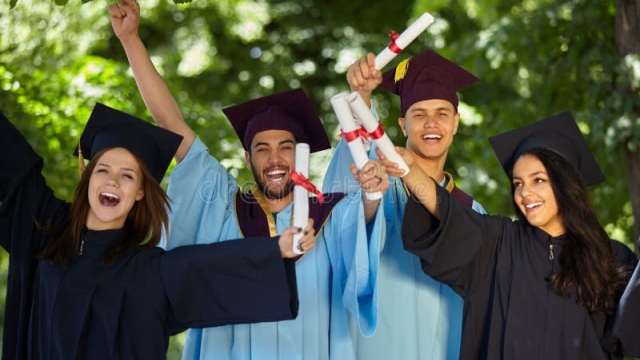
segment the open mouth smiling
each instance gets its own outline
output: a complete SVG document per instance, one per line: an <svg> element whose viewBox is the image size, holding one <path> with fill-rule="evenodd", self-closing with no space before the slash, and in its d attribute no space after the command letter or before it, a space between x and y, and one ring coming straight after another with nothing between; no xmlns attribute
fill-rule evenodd
<svg viewBox="0 0 640 360"><path fill-rule="evenodd" d="M99 194L99 201L102 205L106 206L113 207L118 205L120 201L120 197L112 193L104 192Z"/></svg>
<svg viewBox="0 0 640 360"><path fill-rule="evenodd" d="M275 170L270 170L266 172L266 178L271 182L279 182L283 180L285 176L286 172L284 169L273 169Z"/></svg>
<svg viewBox="0 0 640 360"><path fill-rule="evenodd" d="M533 210L542 205L542 202L531 202L533 203L528 203L524 205L526 209L530 211Z"/></svg>
<svg viewBox="0 0 640 360"><path fill-rule="evenodd" d="M422 139L428 142L436 142L442 139L443 137L442 135L434 134L427 134L422 136Z"/></svg>

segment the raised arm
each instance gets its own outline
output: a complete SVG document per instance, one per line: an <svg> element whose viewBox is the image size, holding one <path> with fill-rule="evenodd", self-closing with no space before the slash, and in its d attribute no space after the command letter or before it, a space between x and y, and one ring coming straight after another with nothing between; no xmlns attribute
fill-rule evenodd
<svg viewBox="0 0 640 360"><path fill-rule="evenodd" d="M349 68L347 72L347 80L350 86L351 91L357 91L369 107L371 107L371 93L382 81L382 75L380 71L375 68L375 55L369 52L366 56L353 63Z"/></svg>
<svg viewBox="0 0 640 360"><path fill-rule="evenodd" d="M138 30L140 19L140 6L133 0L124 0L108 7L113 28L125 51L139 90L144 102L156 123L160 126L183 136L183 140L175 155L176 162L180 162L184 158L196 136L184 120L182 113L178 104L152 62L143 42L139 37Z"/></svg>
<svg viewBox="0 0 640 360"><path fill-rule="evenodd" d="M47 237L38 228L35 224L56 229L66 222L68 211L68 204L56 198L52 190L48 187L44 178L41 174L43 166L43 160L35 152L23 136L0 111L0 143L3 150L0 156L0 245L15 259L24 260L42 251L46 245Z"/></svg>

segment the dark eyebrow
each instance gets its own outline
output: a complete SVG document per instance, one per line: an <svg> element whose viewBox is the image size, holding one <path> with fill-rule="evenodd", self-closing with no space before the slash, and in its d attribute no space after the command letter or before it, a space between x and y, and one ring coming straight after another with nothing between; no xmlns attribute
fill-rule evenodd
<svg viewBox="0 0 640 360"><path fill-rule="evenodd" d="M417 107L410 110L411 114L412 113L420 111L426 112L429 110L422 107ZM439 107L435 109L436 112L443 111L450 112L454 111L452 109L445 107Z"/></svg>
<svg viewBox="0 0 640 360"><path fill-rule="evenodd" d="M96 166L101 166L109 168L111 168L113 167L105 163L97 163ZM137 173L134 169L124 167L126 168L122 168L123 170L132 172L137 174Z"/></svg>
<svg viewBox="0 0 640 360"><path fill-rule="evenodd" d="M295 144L294 140L288 139L284 140L283 140L278 143L279 146L286 144L290 144L295 145ZM255 148L261 146L269 146L269 143L265 142L256 142L253 147Z"/></svg>
<svg viewBox="0 0 640 360"><path fill-rule="evenodd" d="M536 171L536 172L529 174L525 177L533 177L542 174L547 175L546 172L542 171ZM515 176L514 175L512 181L517 179L520 180L522 178Z"/></svg>
<svg viewBox="0 0 640 360"><path fill-rule="evenodd" d="M284 140L279 143L279 145L290 144L295 145L295 141L294 141L290 139L286 139L288 140Z"/></svg>

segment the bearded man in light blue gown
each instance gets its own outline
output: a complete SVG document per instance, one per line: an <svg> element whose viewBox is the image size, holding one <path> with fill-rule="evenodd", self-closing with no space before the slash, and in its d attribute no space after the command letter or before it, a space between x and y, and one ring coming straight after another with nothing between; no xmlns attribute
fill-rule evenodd
<svg viewBox="0 0 640 360"><path fill-rule="evenodd" d="M112 16L113 28L124 48L139 89L147 107L157 124L184 137L175 156L177 164L171 174L167 193L173 202L166 248L173 248L186 244L209 243L264 234L268 236L279 234L292 223L293 193L292 173L295 169L295 145L300 142L308 143L311 153L327 149L330 145L318 114L302 89L294 89L252 100L223 109L237 133L244 148L247 165L252 169L256 184L247 193L241 190L236 180L208 150L207 146L195 135L185 121L179 106L153 64L138 33L139 15L135 1L125 0L110 8L118 16ZM297 318L289 321L267 322L188 330L183 359L286 360L312 359L316 360L355 359L355 352L349 328L349 313L365 337L374 333L377 320L377 273L380 243L384 234L384 215L379 200L368 201L362 190L352 193L325 194L323 204L314 196L309 197L310 217L314 219L317 237L315 247L297 259L296 268L300 307ZM359 187L369 192L386 191L390 183L383 166L373 165L354 174L359 180Z"/></svg>

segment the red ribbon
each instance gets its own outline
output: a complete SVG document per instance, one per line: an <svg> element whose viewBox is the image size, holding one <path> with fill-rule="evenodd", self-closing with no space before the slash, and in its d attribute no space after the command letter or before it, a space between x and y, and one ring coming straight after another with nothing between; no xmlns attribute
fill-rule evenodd
<svg viewBox="0 0 640 360"><path fill-rule="evenodd" d="M392 41L388 46L389 50L392 52L396 54L400 53L402 49L399 47L397 45L395 41L399 36L400 35L393 30L392 30L389 35Z"/></svg>
<svg viewBox="0 0 640 360"><path fill-rule="evenodd" d="M359 131L361 137L368 140L369 139L371 139L371 137L370 135L362 125L358 128L358 132Z"/></svg>
<svg viewBox="0 0 640 360"><path fill-rule="evenodd" d="M378 126L373 132L369 133L370 137L374 140L376 140L382 137L385 133L382 127L382 125L379 121Z"/></svg>
<svg viewBox="0 0 640 360"><path fill-rule="evenodd" d="M293 171L290 176L295 186L300 186L310 192L315 194L318 198L320 204L324 203L324 197L322 193L302 174L298 172Z"/></svg>
<svg viewBox="0 0 640 360"><path fill-rule="evenodd" d="M363 128L365 127L361 126L355 130L348 132L344 132L341 130L338 136L338 138L343 137L345 138L347 142L351 142L361 137L365 139L369 139L370 137L369 133Z"/></svg>

